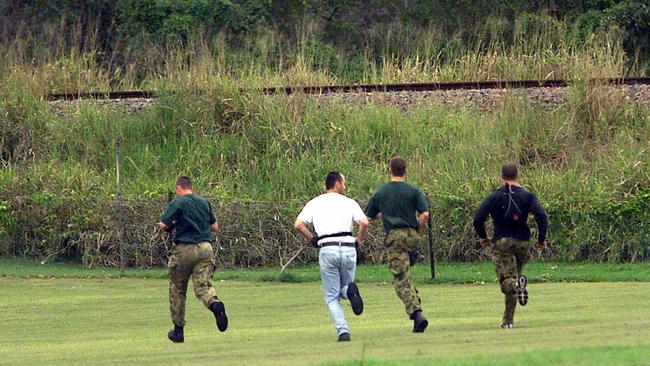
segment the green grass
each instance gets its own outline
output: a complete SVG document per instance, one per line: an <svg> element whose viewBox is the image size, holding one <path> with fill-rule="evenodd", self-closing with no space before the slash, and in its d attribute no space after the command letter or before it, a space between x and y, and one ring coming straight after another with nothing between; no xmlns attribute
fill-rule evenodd
<svg viewBox="0 0 650 366"><path fill-rule="evenodd" d="M502 308L502 297L496 285L421 285L419 289L430 325L426 333L415 336L391 285L367 283L361 287L367 307L361 317L354 317L345 305L354 341L348 344L338 344L317 283L293 284L216 280L215 287L227 306L230 322L229 330L221 335L215 328L213 318L192 295L188 297L186 344L173 346L165 337L169 326L166 280L82 278L30 279L0 277L0 320L4 337L0 347L0 359L2 364L238 364L292 364L305 365L341 362L357 364L379 364L494 365L599 364L636 365L646 363L650 354L650 319L646 316L650 301L650 283L551 283L530 285L531 300L528 307L519 309L516 319L516 329L505 331L497 328Z"/></svg>
<svg viewBox="0 0 650 366"><path fill-rule="evenodd" d="M532 261L526 267L526 274L531 282L614 282L629 281L650 282L650 262L616 264L598 263L577 263L543 262ZM117 268L100 268L86 269L78 264L68 263L40 263L32 260L19 258L0 258L0 276L10 277L31 278L134 278L161 279L168 278L165 268L137 269L127 269L122 273ZM216 280L230 280L260 282L292 282L299 283L320 281L318 266L307 266L289 267L282 275L279 268L235 269L218 269L214 276ZM492 262L458 263L441 262L437 264L437 276L434 283L465 284L489 284L497 280ZM392 283L392 276L385 265L361 265L357 267L357 280L362 283ZM412 270L412 275L418 283L430 283L430 267L426 264L417 264Z"/></svg>
<svg viewBox="0 0 650 366"><path fill-rule="evenodd" d="M547 364L558 365L601 365L605 366L614 365L646 365L650 364L647 360L650 359L650 349L646 346L620 346L618 347L580 347L564 349L551 349L517 352L508 354L498 353L486 355L466 357L449 357L422 359L409 359L408 364L413 366L422 365L488 366L500 366L541 365ZM405 364L403 359L389 360L359 360L335 364L339 366L350 365L380 365L384 366Z"/></svg>

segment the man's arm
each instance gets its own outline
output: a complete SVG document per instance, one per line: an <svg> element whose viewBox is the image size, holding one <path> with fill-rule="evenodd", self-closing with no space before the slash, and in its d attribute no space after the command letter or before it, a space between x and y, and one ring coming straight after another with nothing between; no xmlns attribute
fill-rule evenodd
<svg viewBox="0 0 650 366"><path fill-rule="evenodd" d="M483 202L475 214L473 222L473 225L477 234L478 234L481 244L485 246L489 243L485 226L485 221L486 221L490 211L493 199L493 196L491 195Z"/></svg>
<svg viewBox="0 0 650 366"><path fill-rule="evenodd" d="M421 191L418 187L417 191L416 202L416 211L419 212L418 219L418 232L422 232L428 223L429 215L429 203L427 197L422 190Z"/></svg>
<svg viewBox="0 0 650 366"><path fill-rule="evenodd" d="M369 222L369 218L365 217L358 221L359 229L358 236L357 234L356 241L357 243L362 244L364 240L368 228Z"/></svg>
<svg viewBox="0 0 650 366"><path fill-rule="evenodd" d="M365 211L365 215L369 221L376 218L381 212L380 208L378 206L377 202L378 198L377 197L377 193L374 193L369 200L366 206Z"/></svg>
<svg viewBox="0 0 650 366"><path fill-rule="evenodd" d="M294 224L294 228L304 237L309 241L311 241L313 237L313 235L306 226L304 222L301 219L297 219Z"/></svg>
<svg viewBox="0 0 650 366"><path fill-rule="evenodd" d="M531 212L533 213L538 229L538 242L537 246L541 248L545 246L546 239L548 227L548 217L546 212L539 202L536 196L533 194L532 198L531 207Z"/></svg>
<svg viewBox="0 0 650 366"><path fill-rule="evenodd" d="M216 214L215 216L214 211L210 202L208 202L209 212L209 218L210 228L212 232L217 232L219 227L216 218Z"/></svg>
<svg viewBox="0 0 650 366"><path fill-rule="evenodd" d="M176 201L172 201L167 207L164 213L161 215L160 220L157 225L163 230L168 231L172 229L174 225L174 221L176 217L178 208L174 203Z"/></svg>
<svg viewBox="0 0 650 366"><path fill-rule="evenodd" d="M423 231L427 224L429 217L429 211L425 211L421 213L420 214L418 218L418 229L421 233Z"/></svg>

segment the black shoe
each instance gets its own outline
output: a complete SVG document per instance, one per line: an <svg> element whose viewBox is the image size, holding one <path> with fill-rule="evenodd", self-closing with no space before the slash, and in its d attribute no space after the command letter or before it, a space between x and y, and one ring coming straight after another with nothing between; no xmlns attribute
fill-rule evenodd
<svg viewBox="0 0 650 366"><path fill-rule="evenodd" d="M526 289L527 284L527 280L526 276L521 276L519 277L517 285L517 295L518 301L521 306L525 306L527 304L528 300L528 293Z"/></svg>
<svg viewBox="0 0 650 366"><path fill-rule="evenodd" d="M338 342L349 342L351 340L350 335L349 333L343 333L338 336Z"/></svg>
<svg viewBox="0 0 650 366"><path fill-rule="evenodd" d="M226 331L228 324L228 319L225 312L225 306L220 300L211 304L210 309L213 313L215 317L216 321L217 328L222 332Z"/></svg>
<svg viewBox="0 0 650 366"><path fill-rule="evenodd" d="M184 335L183 328L181 327L176 326L176 327L168 332L168 339L173 342L176 343L183 343L184 341Z"/></svg>
<svg viewBox="0 0 650 366"><path fill-rule="evenodd" d="M346 294L348 299L350 302L353 311L355 315L360 315L363 311L364 306L363 301L360 295L358 286L353 282L348 285Z"/></svg>
<svg viewBox="0 0 650 366"><path fill-rule="evenodd" d="M428 321L422 314L420 310L419 310L415 312L414 312L411 318L414 322L413 332L416 333L423 333L425 329L426 329L428 325Z"/></svg>

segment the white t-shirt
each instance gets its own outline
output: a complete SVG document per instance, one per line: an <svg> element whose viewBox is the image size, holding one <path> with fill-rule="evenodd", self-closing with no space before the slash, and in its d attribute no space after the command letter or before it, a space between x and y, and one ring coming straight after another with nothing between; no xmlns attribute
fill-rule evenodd
<svg viewBox="0 0 650 366"><path fill-rule="evenodd" d="M352 232L353 221L358 222L366 216L357 202L352 199L338 193L325 193L313 199L307 203L297 218L306 223L312 223L318 236L322 236L342 232ZM319 244L332 241L339 241L349 243L355 243L355 237L351 236L344 236L340 237L332 237L319 240Z"/></svg>

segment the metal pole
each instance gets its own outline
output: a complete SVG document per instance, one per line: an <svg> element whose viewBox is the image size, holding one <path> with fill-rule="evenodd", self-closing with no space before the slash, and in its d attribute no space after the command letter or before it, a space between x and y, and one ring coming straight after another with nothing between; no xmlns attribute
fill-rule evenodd
<svg viewBox="0 0 650 366"><path fill-rule="evenodd" d="M429 209L428 225L428 236L429 252L431 279L435 280L436 275L435 270L435 257L433 243L433 232L432 225L431 208L431 204L428 193L427 196L427 201Z"/></svg>
<svg viewBox="0 0 650 366"><path fill-rule="evenodd" d="M124 251L123 239L122 210L122 190L121 167L121 140L118 136L115 141L115 149L116 169L117 191L117 195L116 197L118 209L117 214L117 237L119 249L120 263L120 269L122 273L126 265Z"/></svg>

